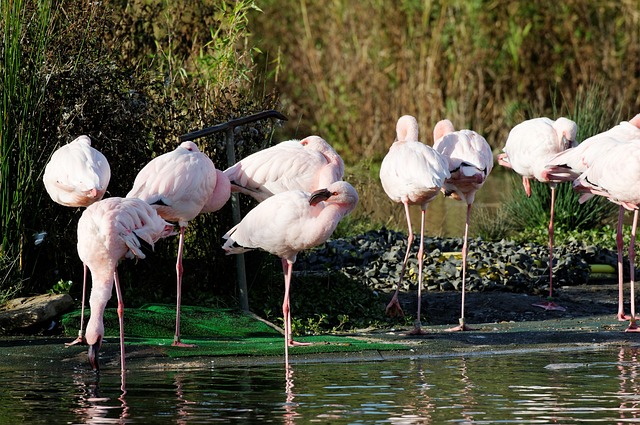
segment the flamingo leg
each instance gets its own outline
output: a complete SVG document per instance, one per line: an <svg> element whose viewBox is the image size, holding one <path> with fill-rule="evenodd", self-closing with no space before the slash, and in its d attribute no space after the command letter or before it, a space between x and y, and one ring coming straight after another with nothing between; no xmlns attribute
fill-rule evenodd
<svg viewBox="0 0 640 425"><path fill-rule="evenodd" d="M466 220L462 252L462 268L461 311L461 315L459 321L459 325L455 327L447 329L447 331L465 331L476 330L469 327L465 324L465 311L464 313L465 305L466 279L466 270L468 250L468 232L470 220L471 210L472 204L467 204Z"/></svg>
<svg viewBox="0 0 640 425"><path fill-rule="evenodd" d="M83 262L83 283L82 294L81 307L80 328L78 333L78 337L73 341L69 343L65 343L65 346L69 347L78 344L82 345L86 345L86 341L84 337L84 314L85 306L86 290L87 274L88 268Z"/></svg>
<svg viewBox="0 0 640 425"><path fill-rule="evenodd" d="M119 321L120 333L120 344L121 366L121 390L125 392L125 381L126 377L125 372L125 357L124 334L124 306L118 274L116 269L114 272L114 279L118 304L117 308L117 312Z"/></svg>
<svg viewBox="0 0 640 425"><path fill-rule="evenodd" d="M638 209L635 209L630 240L629 251L630 275L630 309L631 311L630 324L626 331L627 332L640 332L640 328L638 328L635 307L635 249L636 231L638 219Z"/></svg>
<svg viewBox="0 0 640 425"><path fill-rule="evenodd" d="M625 321L632 318L624 313L623 292L623 229L624 207L620 206L619 209L619 213L617 231L616 239L617 249L618 284L618 290L619 300L617 317L619 321Z"/></svg>
<svg viewBox="0 0 640 425"><path fill-rule="evenodd" d="M172 346L192 348L197 346L194 344L187 344L180 341L180 326L181 304L181 291L183 271L182 260L184 245L184 237L185 227L180 225L179 243L176 266L177 286L176 318L176 327L174 339Z"/></svg>
<svg viewBox="0 0 640 425"><path fill-rule="evenodd" d="M414 329L408 334L413 335L423 335L427 333L421 329L421 298L422 300L421 291L423 283L423 272L424 234L425 220L426 212L424 207L421 211L421 223L420 242L418 254L418 289L417 312L416 320Z"/></svg>
<svg viewBox="0 0 640 425"><path fill-rule="evenodd" d="M282 259L283 272L285 279L285 293L282 307L285 330L285 364L288 365L288 346L297 346L312 345L309 343L305 343L294 341L292 335L290 301L290 289L293 264L288 260Z"/></svg>
<svg viewBox="0 0 640 425"><path fill-rule="evenodd" d="M565 311L565 308L558 305L553 302L553 257L554 235L554 228L553 224L554 216L556 183L550 184L551 192L550 220L548 229L549 235L549 295L547 303L533 304L533 306L541 307L546 310L552 310Z"/></svg>
<svg viewBox="0 0 640 425"><path fill-rule="evenodd" d="M398 299L398 294L404 275L409 255L414 239L414 235L412 229L408 202L403 202L408 226L408 234L407 247L396 290L386 308L386 313L392 317L398 316L402 317L404 314Z"/></svg>

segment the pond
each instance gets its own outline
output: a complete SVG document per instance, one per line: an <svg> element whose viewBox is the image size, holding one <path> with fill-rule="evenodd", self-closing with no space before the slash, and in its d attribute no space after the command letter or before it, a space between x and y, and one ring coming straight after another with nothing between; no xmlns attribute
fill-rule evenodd
<svg viewBox="0 0 640 425"><path fill-rule="evenodd" d="M74 370L54 364L26 367L0 364L0 424L114 423L141 424L186 423L283 423L287 424L320 423L343 424L484 424L507 423L519 424L576 423L638 423L640 419L640 370L638 349L628 347L614 350L545 352L534 353L420 358L363 362L293 363L287 375L283 364L274 364L218 367L213 357L208 368L165 369L132 368L128 371L126 392L122 392L118 368L105 369L98 375L83 365Z"/></svg>
<svg viewBox="0 0 640 425"><path fill-rule="evenodd" d="M407 233L407 224L403 205L392 202L385 193L379 180L373 179L368 186L360 189L360 202L353 214L357 217L366 217L373 223L384 223L389 228ZM464 233L464 228L466 216L466 203L447 198L440 194L427 206L425 224L425 234L434 237L462 237ZM475 201L473 205L470 230L473 235L474 222L478 217L478 213L482 208L489 214L495 213L502 202L508 198L513 190L522 190L521 179L516 173L505 170L496 170L497 164L481 189L477 192ZM420 224L420 206L410 206L410 213L413 230L419 236Z"/></svg>

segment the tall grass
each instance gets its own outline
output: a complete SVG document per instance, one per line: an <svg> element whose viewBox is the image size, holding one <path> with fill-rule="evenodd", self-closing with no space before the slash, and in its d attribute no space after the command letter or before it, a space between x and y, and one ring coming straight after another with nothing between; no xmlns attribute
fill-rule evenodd
<svg viewBox="0 0 640 425"><path fill-rule="evenodd" d="M265 0L260 3L264 13L256 15L254 29L265 58L279 57L279 83L286 114L290 116L288 135L318 133L334 144L347 162L352 163L363 157L381 159L395 135L394 126L398 117L406 113L414 114L418 119L424 141L430 144L433 125L446 116L459 128L471 128L484 135L494 149L501 149L511 127L529 116L527 111L534 111L537 116L552 116L553 109L574 101L576 91L594 81L602 80L606 90L603 100L609 107L620 105L625 116L640 111L640 81L638 77L640 58L640 17L637 0L557 1L516 2L503 0L439 1L405 0L400 2L375 0L353 1ZM548 94L555 88L565 96L554 100Z"/></svg>
<svg viewBox="0 0 640 425"><path fill-rule="evenodd" d="M1 11L0 33L4 34L2 48L2 62L0 66L0 77L2 93L2 124L0 128L0 231L1 237L0 252L3 268L6 272L0 285L9 288L7 292L12 293L18 291L27 275L26 247L34 230L30 225L38 211L41 194L37 189L39 182L39 171L35 166L43 154L39 149L39 137L41 109L46 81L40 71L46 56L52 21L51 1L45 0L26 2L19 0L3 0L0 5ZM25 43L25 38L32 42Z"/></svg>

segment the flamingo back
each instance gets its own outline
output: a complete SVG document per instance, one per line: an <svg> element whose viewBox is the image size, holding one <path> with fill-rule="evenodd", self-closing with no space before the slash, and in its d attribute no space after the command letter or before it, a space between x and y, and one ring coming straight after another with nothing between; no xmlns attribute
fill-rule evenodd
<svg viewBox="0 0 640 425"><path fill-rule="evenodd" d="M182 228L200 213L214 191L216 184L216 169L210 158L199 150L193 142L187 141L174 150L159 156L150 161L137 175L132 189L125 197L130 198L139 198L153 205L157 205L157 211L164 220L178 222Z"/></svg>
<svg viewBox="0 0 640 425"><path fill-rule="evenodd" d="M246 157L224 171L232 184L232 191L237 191L251 196L260 202L275 194L291 190L312 191L326 186L334 181L342 179L344 171L344 164L342 160L329 144L317 136L311 136L301 141L295 140L285 141L266 149L257 152Z"/></svg>
<svg viewBox="0 0 640 425"><path fill-rule="evenodd" d="M86 207L103 198L110 180L110 166L105 156L100 152L91 146L91 139L86 136L81 136L71 142L61 147L53 153L50 160L46 166L43 176L43 181L47 192L53 201L61 205L71 207Z"/></svg>
<svg viewBox="0 0 640 425"><path fill-rule="evenodd" d="M391 146L381 165L380 172L380 179L384 190L391 200L395 202L406 202L412 205L426 205L433 200L446 180L450 175L446 159L432 148L420 142L415 141L411 142L397 141Z"/></svg>

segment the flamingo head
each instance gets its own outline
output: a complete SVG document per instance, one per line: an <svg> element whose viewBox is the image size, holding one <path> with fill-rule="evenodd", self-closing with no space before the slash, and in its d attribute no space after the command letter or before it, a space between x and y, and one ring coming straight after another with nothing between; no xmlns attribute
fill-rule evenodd
<svg viewBox="0 0 640 425"><path fill-rule="evenodd" d="M99 371L99 358L98 353L100 349L102 340L102 336L98 336L97 342L93 344L89 344L88 355L89 361L91 365L93 370Z"/></svg>

